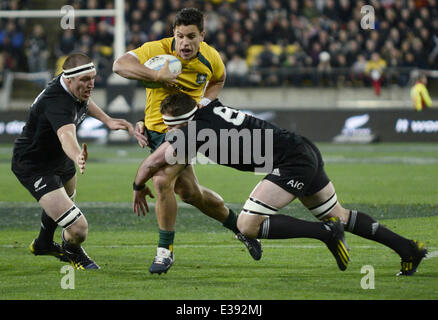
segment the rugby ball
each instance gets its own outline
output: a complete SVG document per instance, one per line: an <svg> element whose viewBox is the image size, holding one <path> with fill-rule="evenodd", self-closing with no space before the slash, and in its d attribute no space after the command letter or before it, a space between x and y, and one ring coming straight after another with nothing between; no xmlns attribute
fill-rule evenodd
<svg viewBox="0 0 438 320"><path fill-rule="evenodd" d="M163 55L158 55L151 58L143 64L147 67L154 70L159 70L164 67L166 61L169 61L169 68L172 73L179 73L182 69L182 65L179 59L172 55L162 54ZM157 88L162 87L162 83L153 81L142 81L143 85L148 88Z"/></svg>

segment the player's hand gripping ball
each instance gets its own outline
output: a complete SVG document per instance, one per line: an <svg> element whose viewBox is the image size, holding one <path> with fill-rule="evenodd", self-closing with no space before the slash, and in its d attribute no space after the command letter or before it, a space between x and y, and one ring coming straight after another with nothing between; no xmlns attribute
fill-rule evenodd
<svg viewBox="0 0 438 320"><path fill-rule="evenodd" d="M163 54L159 55L153 57L146 61L144 65L149 68L157 71L162 69L165 65L166 61L169 61L169 68L170 72L176 74L180 73L182 69L182 65L179 59L172 55ZM152 81L142 81L142 84L147 88L159 88L163 86L162 82Z"/></svg>

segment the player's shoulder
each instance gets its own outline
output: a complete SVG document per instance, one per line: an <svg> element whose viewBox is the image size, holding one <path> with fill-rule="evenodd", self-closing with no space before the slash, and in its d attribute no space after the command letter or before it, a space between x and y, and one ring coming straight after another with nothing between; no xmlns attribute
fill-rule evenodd
<svg viewBox="0 0 438 320"><path fill-rule="evenodd" d="M205 56L211 58L217 58L219 54L219 53L215 48L204 41L200 43L200 53Z"/></svg>

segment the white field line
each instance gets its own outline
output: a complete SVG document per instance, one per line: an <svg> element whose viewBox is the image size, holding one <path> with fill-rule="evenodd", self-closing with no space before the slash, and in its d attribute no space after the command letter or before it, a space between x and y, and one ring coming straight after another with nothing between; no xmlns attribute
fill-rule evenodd
<svg viewBox="0 0 438 320"><path fill-rule="evenodd" d="M438 257L438 251L432 251L428 253L426 257L426 259L429 259Z"/></svg>
<svg viewBox="0 0 438 320"><path fill-rule="evenodd" d="M177 245L174 247L183 248L209 248L213 247L218 248L236 248L244 246L240 243L238 244L182 244ZM267 244L263 243L263 248L285 249L289 248L298 249L312 249L325 248L325 245L295 245ZM152 248L156 247L156 244L152 244L136 245L125 244L119 245L92 245L90 244L85 247L102 248ZM0 245L0 248L27 248L27 245L12 245L7 244L3 245ZM360 245L362 246L356 246L353 248L370 249L377 249L379 246Z"/></svg>

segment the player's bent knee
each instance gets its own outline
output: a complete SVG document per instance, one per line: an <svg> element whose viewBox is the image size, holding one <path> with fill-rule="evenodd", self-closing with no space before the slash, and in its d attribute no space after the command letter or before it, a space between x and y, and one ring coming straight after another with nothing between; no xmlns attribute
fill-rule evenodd
<svg viewBox="0 0 438 320"><path fill-rule="evenodd" d="M253 197L250 197L245 203L242 210L237 223L238 228L244 235L255 239L258 235L260 227L264 220L271 215L275 215L278 211L278 209L260 200Z"/></svg>
<svg viewBox="0 0 438 320"><path fill-rule="evenodd" d="M241 213L237 221L237 227L242 234L248 237L254 238L257 236L258 232L257 225L251 221L251 217L250 217L244 213Z"/></svg>
<svg viewBox="0 0 438 320"><path fill-rule="evenodd" d="M202 196L202 195L199 189L198 190L190 189L184 189L184 190L180 188L181 189L176 189L175 191L179 196L181 200L182 201L189 204L193 204L197 203L201 200Z"/></svg>
<svg viewBox="0 0 438 320"><path fill-rule="evenodd" d="M327 200L322 203L321 203L316 206L308 208L311 213L319 220L323 220L332 216L335 211L335 209L338 204L336 193L333 193Z"/></svg>
<svg viewBox="0 0 438 320"><path fill-rule="evenodd" d="M158 175L160 176L154 176L153 178L153 182L155 190L158 194L161 193L167 192L168 191L172 191L173 193L173 180L165 176L164 176Z"/></svg>
<svg viewBox="0 0 438 320"><path fill-rule="evenodd" d="M259 231L261 223L266 219L266 216L258 215L254 215L248 214L243 211L239 214L237 222L237 227L242 234L248 237L253 238L257 238Z"/></svg>
<svg viewBox="0 0 438 320"><path fill-rule="evenodd" d="M65 229L70 227L73 224L83 215L79 208L77 208L74 204L73 206L59 217L55 222L61 227Z"/></svg>
<svg viewBox="0 0 438 320"><path fill-rule="evenodd" d="M73 238L78 242L82 242L86 239L88 232L88 225L87 221L80 210L80 209L75 206L73 206L59 217L55 222L65 230Z"/></svg>

